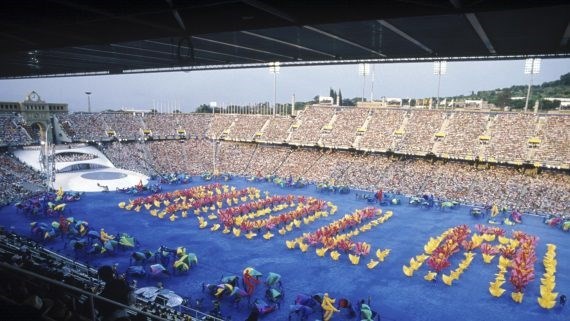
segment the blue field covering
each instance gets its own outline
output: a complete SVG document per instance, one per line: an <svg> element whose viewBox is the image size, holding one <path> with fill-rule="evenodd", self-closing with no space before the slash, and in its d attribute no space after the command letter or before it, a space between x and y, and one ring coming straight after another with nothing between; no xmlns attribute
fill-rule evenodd
<svg viewBox="0 0 570 321"><path fill-rule="evenodd" d="M498 260L498 255L491 264L484 264L479 248L472 264L451 287L439 280L433 284L422 279L429 269L426 263L411 277L405 277L401 266L409 264L410 258L422 253L424 245L431 237L436 237L449 228L462 224L468 224L474 234L476 224L487 223L482 219L475 219L469 213L470 207L462 206L444 211L410 206L405 199L401 205L381 207L384 212L391 210L395 215L384 223L354 237L354 241L365 241L373 246L369 257L362 257L359 265L352 265L344 253L338 261L333 261L328 254L323 257L317 256L313 247L303 254L299 249L289 250L284 242L316 229L358 209L376 205L356 198L354 192L345 195L318 192L313 184L300 189L282 188L271 183L250 182L239 177L229 181L220 183L240 188L255 187L274 195L306 195L329 201L338 206L338 212L281 236L275 230L273 239L265 240L259 235L252 240L208 229L200 229L195 215L189 211L187 218L179 218L175 221L153 217L143 208L139 213L118 208L118 204L140 196L116 192L104 193L85 193L80 201L67 204L64 215L89 222L89 227L97 231L103 227L108 234L127 233L135 237L140 243L138 250L147 249L154 251L162 245L172 248L182 246L198 256L198 264L188 272L158 279L138 278L138 287L156 285L160 280L166 288L194 301L204 297L202 310L210 311L212 298L202 291L202 283L218 283L222 276L233 275L241 276L245 268L252 267L263 274L263 278L270 272L281 274L285 297L279 310L263 316L263 320L284 321L288 319L290 305L298 293L313 294L327 292L333 299L346 298L354 302L361 299L370 299L372 309L379 312L383 320L501 320L506 321L569 320L570 307L544 310L537 304L541 276L544 272L542 261L548 242L557 245L556 256L558 260L555 292L570 294L570 234L546 226L539 217L523 216L524 224L511 226L495 225L505 229L510 237L513 230L520 230L539 237L537 248L536 277L525 290L522 304L515 303L509 296L514 287L507 281L503 287L507 290L501 298L492 297L488 292L489 282L494 281ZM30 236L30 222L34 220L49 223L58 217L26 217L12 206L0 207L0 225L24 236ZM128 268L131 251L118 251L112 254L78 257L93 266L117 263L121 273ZM237 309L228 300L221 303L222 314L238 321L245 320L251 309L244 300ZM372 270L365 266L378 248L392 250L387 259ZM73 253L59 238L46 243L46 247L71 257ZM195 176L193 183L182 185L163 185L163 192L212 183ZM447 275L463 258L462 251L452 256L452 266L444 271ZM265 286L260 284L252 298L264 298ZM349 320L345 310L334 315L332 320ZM322 319L319 314L313 313L308 320Z"/></svg>

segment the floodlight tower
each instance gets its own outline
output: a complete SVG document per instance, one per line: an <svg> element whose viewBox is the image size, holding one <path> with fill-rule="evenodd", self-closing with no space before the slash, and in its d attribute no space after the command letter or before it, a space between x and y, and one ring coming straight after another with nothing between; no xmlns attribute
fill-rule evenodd
<svg viewBox="0 0 570 321"><path fill-rule="evenodd" d="M530 79L528 87L524 111L525 112L527 111L533 80L533 74L539 74L540 70L541 60L540 58L530 58L525 60L524 73L526 74L530 74Z"/></svg>
<svg viewBox="0 0 570 321"><path fill-rule="evenodd" d="M277 85L277 74L279 73L280 69L280 63L278 62L271 62L269 65L269 69L270 73L273 73L274 77L274 97L273 112L273 116L277 115L276 114L277 105L276 105Z"/></svg>
<svg viewBox="0 0 570 321"><path fill-rule="evenodd" d="M364 63L360 63L358 66L359 70L358 68L359 75L363 76L363 83L362 96L361 101L364 102L365 92L365 90L366 76L370 74L370 64Z"/></svg>
<svg viewBox="0 0 570 321"><path fill-rule="evenodd" d="M441 75L445 75L446 74L447 66L447 62L445 61L436 61L435 60L433 69L434 71L434 75L438 76L437 97L436 104L436 108L440 107L439 106L440 91Z"/></svg>

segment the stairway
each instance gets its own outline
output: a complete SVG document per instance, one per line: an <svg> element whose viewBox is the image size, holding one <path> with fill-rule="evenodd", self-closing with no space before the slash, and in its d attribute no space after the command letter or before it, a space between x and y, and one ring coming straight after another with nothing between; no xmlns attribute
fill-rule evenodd
<svg viewBox="0 0 570 321"><path fill-rule="evenodd" d="M402 123L398 129L398 130L402 130L404 133L405 134L398 138L397 139L396 135L392 134L392 142L390 146L391 151L392 150L396 150L397 146L399 141L403 139L405 135L407 126L411 115L410 113L407 113L404 118L402 122Z"/></svg>
<svg viewBox="0 0 570 321"><path fill-rule="evenodd" d="M496 117L498 117L495 115L489 115L489 118L485 127L485 132L481 135L492 137L491 127L494 122ZM484 158L487 153L487 146L489 145L481 144L480 143L478 151L476 156L475 154L474 157L478 157L482 159L484 159ZM488 144L492 143L489 140Z"/></svg>
<svg viewBox="0 0 570 321"><path fill-rule="evenodd" d="M259 131L263 133L264 133L266 129L269 125L271 121L272 118L268 118L262 127Z"/></svg>
<svg viewBox="0 0 570 321"><path fill-rule="evenodd" d="M544 139L545 135L544 136L545 127L547 124L547 117L541 116L539 116L536 122L534 133L533 137L537 137L542 140L541 144L536 148L527 148L527 152L526 155L525 160L529 161L533 161L535 159L535 155L537 151L541 148L543 143L544 143Z"/></svg>
<svg viewBox="0 0 570 321"><path fill-rule="evenodd" d="M433 138L432 136L433 142L431 152L436 155L439 155L440 153L439 149L442 144L447 138L448 137L444 137L438 140L435 136L435 132ZM447 133L447 129L449 125L450 119L454 117L455 113L452 113L447 115L447 116L444 120L441 127L438 131L438 132L442 132Z"/></svg>
<svg viewBox="0 0 570 321"><path fill-rule="evenodd" d="M231 121L233 122L227 128L223 130L219 137L219 139L224 139L228 137L231 133L231 129L234 127L235 123L235 121Z"/></svg>

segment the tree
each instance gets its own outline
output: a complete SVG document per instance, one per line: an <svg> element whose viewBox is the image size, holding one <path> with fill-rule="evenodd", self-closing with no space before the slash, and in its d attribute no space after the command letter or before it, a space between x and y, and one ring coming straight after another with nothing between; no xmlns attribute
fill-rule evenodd
<svg viewBox="0 0 570 321"><path fill-rule="evenodd" d="M333 99L333 103L336 102L337 97L337 93L331 88L330 87L329 96Z"/></svg>
<svg viewBox="0 0 570 321"><path fill-rule="evenodd" d="M355 99L359 100L356 98L352 98L354 99L345 99L342 101L342 105L345 106L356 106Z"/></svg>
<svg viewBox="0 0 570 321"><path fill-rule="evenodd" d="M560 78L560 84L563 86L570 86L570 73L569 73L562 75Z"/></svg>
<svg viewBox="0 0 570 321"><path fill-rule="evenodd" d="M343 106L341 105L343 105L343 100L341 90L339 87L338 94L338 99L339 105Z"/></svg>
<svg viewBox="0 0 570 321"><path fill-rule="evenodd" d="M559 100L554 100L552 101L543 99L543 100L540 101L540 105L543 110L551 110L559 108L561 104L561 101Z"/></svg>
<svg viewBox="0 0 570 321"><path fill-rule="evenodd" d="M195 111L195 113L212 113L212 109L209 105L205 104L201 104Z"/></svg>
<svg viewBox="0 0 570 321"><path fill-rule="evenodd" d="M506 90L503 90L498 94L496 98L495 105L499 107L504 107L508 105L509 105L512 96L511 93L512 92L508 89L504 89Z"/></svg>

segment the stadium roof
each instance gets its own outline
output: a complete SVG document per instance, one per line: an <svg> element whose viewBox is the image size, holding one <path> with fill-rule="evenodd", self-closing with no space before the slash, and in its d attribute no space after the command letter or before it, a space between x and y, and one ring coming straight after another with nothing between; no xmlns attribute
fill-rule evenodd
<svg viewBox="0 0 570 321"><path fill-rule="evenodd" d="M3 0L0 5L0 78L56 76L228 68L259 67L278 61L283 65L350 63L358 61L383 62L438 60L514 59L532 56L551 57L570 57L570 4L566 1L530 0L452 0L446 1L424 0L378 1L338 0L220 0L216 1L194 0L93 0L82 1L61 0Z"/></svg>

